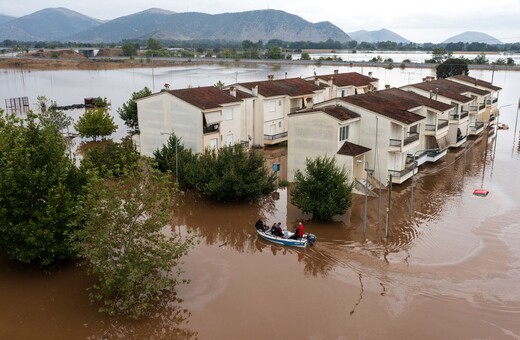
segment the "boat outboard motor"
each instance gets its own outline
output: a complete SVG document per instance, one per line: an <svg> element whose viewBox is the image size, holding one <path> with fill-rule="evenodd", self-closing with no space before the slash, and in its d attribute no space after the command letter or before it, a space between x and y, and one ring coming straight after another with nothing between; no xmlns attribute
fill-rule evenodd
<svg viewBox="0 0 520 340"><path fill-rule="evenodd" d="M309 234L308 233L307 238L309 245L313 245L317 240L317 237L313 234Z"/></svg>

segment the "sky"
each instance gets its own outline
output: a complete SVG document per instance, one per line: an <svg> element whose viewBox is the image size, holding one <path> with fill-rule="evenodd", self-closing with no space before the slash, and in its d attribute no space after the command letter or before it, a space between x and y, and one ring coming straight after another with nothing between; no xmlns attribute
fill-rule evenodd
<svg viewBox="0 0 520 340"><path fill-rule="evenodd" d="M52 7L63 7L97 19L108 20L142 11L151 8L159 8L176 12L200 12L212 14L267 9L276 9L297 15L310 22L329 21L347 33L360 30L378 30L384 28L388 29L411 41L421 43L428 42L439 43L455 35L468 31L474 31L486 33L506 43L520 42L520 0L444 0L428 1L406 0L363 0L359 1L345 0L329 0L325 1L307 0L193 0L183 1L161 0L95 0L81 1L59 0L24 0L20 1L0 0L0 14L18 17L30 14L42 9Z"/></svg>

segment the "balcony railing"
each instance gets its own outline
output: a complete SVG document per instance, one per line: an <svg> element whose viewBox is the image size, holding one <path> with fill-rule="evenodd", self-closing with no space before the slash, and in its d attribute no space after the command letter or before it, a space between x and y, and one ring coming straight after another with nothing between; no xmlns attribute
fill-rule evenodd
<svg viewBox="0 0 520 340"><path fill-rule="evenodd" d="M412 164L405 166L406 167L402 170L388 170L388 174L391 175L392 175L392 177L400 178L405 176L414 170L415 167L414 164Z"/></svg>
<svg viewBox="0 0 520 340"><path fill-rule="evenodd" d="M264 134L264 140L270 140L272 141L286 137L287 137L288 133L289 132L287 132L277 133L279 134L270 135Z"/></svg>
<svg viewBox="0 0 520 340"><path fill-rule="evenodd" d="M483 128L484 127L484 123L482 122L474 122L471 126L470 124L470 129L473 131L478 131L478 130Z"/></svg>
<svg viewBox="0 0 520 340"><path fill-rule="evenodd" d="M406 145L407 145L415 141L419 140L419 133L413 132L408 132L409 136L406 138L405 139L403 144Z"/></svg>
<svg viewBox="0 0 520 340"><path fill-rule="evenodd" d="M449 121L447 120L439 120L438 123L438 127L436 128L441 129L448 126L449 125Z"/></svg>
<svg viewBox="0 0 520 340"><path fill-rule="evenodd" d="M479 105L479 110L481 110L485 109L486 105L487 104L483 103Z"/></svg>
<svg viewBox="0 0 520 340"><path fill-rule="evenodd" d="M436 127L436 125L434 124L425 124L425 130L428 131L435 131Z"/></svg>
<svg viewBox="0 0 520 340"><path fill-rule="evenodd" d="M461 111L460 119L462 119L466 117L468 117L469 113L468 111Z"/></svg>
<svg viewBox="0 0 520 340"><path fill-rule="evenodd" d="M400 139L390 139L389 142L389 146L394 147L400 147L401 145L402 140Z"/></svg>

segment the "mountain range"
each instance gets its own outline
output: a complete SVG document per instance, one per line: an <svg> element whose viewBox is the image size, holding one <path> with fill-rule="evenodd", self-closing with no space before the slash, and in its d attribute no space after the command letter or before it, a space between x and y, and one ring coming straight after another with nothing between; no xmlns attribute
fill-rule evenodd
<svg viewBox="0 0 520 340"><path fill-rule="evenodd" d="M355 39L359 43L363 41L370 43L389 41L400 43L409 43L410 41L399 35L386 29L371 31L363 30L347 33L328 21L311 23L298 16L278 10L258 10L234 13L210 14L195 12L178 13L161 9L155 8L107 21L102 21L65 8L47 8L18 18L0 14L0 40L35 41L68 41L98 43L118 42L129 39L147 39L151 37L162 40L210 40L237 41L250 40L255 42L261 40L265 42L272 39L287 41L307 41L318 42L330 39L344 43ZM481 41L491 44L501 42L487 34L476 32L467 32L444 41L449 42L454 40L466 42Z"/></svg>
<svg viewBox="0 0 520 340"><path fill-rule="evenodd" d="M490 44L504 44L501 41L487 34L480 32L467 31L463 33L456 35L442 42L445 43L456 43L460 42L467 43L476 42Z"/></svg>
<svg viewBox="0 0 520 340"><path fill-rule="evenodd" d="M385 29L381 29L379 30L371 31L361 30L353 32L349 32L348 35L354 40L358 42L362 42L373 43L389 41L406 44L411 42L410 41L395 33L389 30Z"/></svg>

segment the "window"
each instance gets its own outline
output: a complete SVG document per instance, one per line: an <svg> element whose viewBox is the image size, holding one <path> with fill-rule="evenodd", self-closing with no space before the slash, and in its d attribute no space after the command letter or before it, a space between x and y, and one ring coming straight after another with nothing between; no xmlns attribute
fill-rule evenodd
<svg viewBox="0 0 520 340"><path fill-rule="evenodd" d="M234 109L232 108L228 108L226 111L226 120L228 121L233 119L233 117Z"/></svg>
<svg viewBox="0 0 520 340"><path fill-rule="evenodd" d="M341 126L339 132L339 141L344 141L348 139L349 133L349 126Z"/></svg>
<svg viewBox="0 0 520 340"><path fill-rule="evenodd" d="M278 103L279 106L283 105L282 104L282 100L279 100Z"/></svg>
<svg viewBox="0 0 520 340"><path fill-rule="evenodd" d="M279 121L278 126L280 129L282 127L282 123L283 122Z"/></svg>
<svg viewBox="0 0 520 340"><path fill-rule="evenodd" d="M228 134L226 137L226 145L229 146L233 145L233 134Z"/></svg>
<svg viewBox="0 0 520 340"><path fill-rule="evenodd" d="M268 104L269 112L275 112L276 110L276 102L274 101L270 101Z"/></svg>
<svg viewBox="0 0 520 340"><path fill-rule="evenodd" d="M218 142L217 138L214 138L210 140L210 148L213 149L217 149L218 147Z"/></svg>

